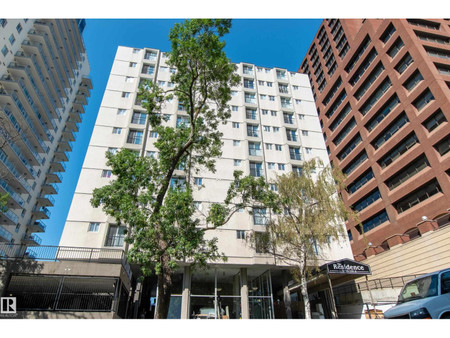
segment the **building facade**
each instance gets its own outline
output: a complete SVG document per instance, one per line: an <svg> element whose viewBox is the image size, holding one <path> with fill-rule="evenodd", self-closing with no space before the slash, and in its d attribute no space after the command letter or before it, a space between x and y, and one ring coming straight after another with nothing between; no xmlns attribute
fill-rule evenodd
<svg viewBox="0 0 450 338"><path fill-rule="evenodd" d="M237 72L242 78L241 85L233 89L230 105L232 115L227 124L219 126L223 136L223 153L216 163L217 173L204 171L191 178L195 187L194 196L199 215L207 210L211 202L222 202L233 177L234 170L241 170L246 174L273 180L277 175L295 171L300 172L303 161L316 157L329 164L307 76L277 68L271 69L240 62L237 66ZM149 79L164 89L170 89L174 84L170 82L171 74L177 70L167 66L164 53L150 48L142 49L119 47L117 51L74 196L60 241L61 246L75 247L114 248L120 250L124 248L124 227L118 225L99 208L93 208L90 203L93 190L106 184L113 178L110 169L106 165L105 153L125 148L137 151L142 156L158 156L154 143L159 135L149 129L146 115L136 98L140 80ZM283 289L289 296L287 271L289 267L276 261L275 257L259 253L251 245L248 240L251 233L263 231L266 220L270 215L270 211L260 208L253 210L253 216L246 210L236 213L226 225L209 233L209 237L217 237L219 252L224 252L228 259L226 263L213 264L211 269L191 271L189 266L181 264L175 279L169 318L199 318L213 314L233 318L275 318L277 299L283 300ZM167 125L177 127L189 117L174 98L166 103L161 113L167 116ZM322 254L326 260L335 260L352 255L346 238L338 243L332 243L331 248ZM157 293L151 281L141 292L142 301L148 312L151 307L150 301ZM178 170L173 185L186 179L184 171Z"/></svg>
<svg viewBox="0 0 450 338"><path fill-rule="evenodd" d="M298 71L309 76L330 161L347 175L347 191L341 192L345 203L359 213L362 227L354 221L347 221L347 229L355 260L362 260L413 240L418 240L431 230L438 231L449 223L450 191L450 88L450 29L448 20L398 19L391 20L373 19L328 19L323 21ZM434 265L418 256L417 261L422 267L420 271L413 269L415 273L427 272ZM391 271L394 276L409 273L403 269ZM444 254L438 258L449 264L450 257ZM397 262L401 262L403 257L396 257Z"/></svg>
<svg viewBox="0 0 450 338"><path fill-rule="evenodd" d="M41 240L36 233L47 231L43 220L50 218L50 209L54 204L54 195L58 193L57 183L61 182L61 174L65 169L76 133L79 127L92 84L88 76L89 66L83 41L82 34L85 24L85 20L27 19L0 19L0 194L9 194L7 209L0 213L0 244L35 246L39 245ZM2 247L0 255L8 255ZM29 255L33 257L33 250L28 250Z"/></svg>

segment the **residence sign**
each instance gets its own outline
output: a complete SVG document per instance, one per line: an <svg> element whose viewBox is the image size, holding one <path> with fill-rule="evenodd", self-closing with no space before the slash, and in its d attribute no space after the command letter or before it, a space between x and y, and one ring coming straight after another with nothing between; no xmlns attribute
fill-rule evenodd
<svg viewBox="0 0 450 338"><path fill-rule="evenodd" d="M342 260L333 262L327 264L327 272L330 274L355 274L366 275L371 274L370 267L369 265L361 263L347 259Z"/></svg>

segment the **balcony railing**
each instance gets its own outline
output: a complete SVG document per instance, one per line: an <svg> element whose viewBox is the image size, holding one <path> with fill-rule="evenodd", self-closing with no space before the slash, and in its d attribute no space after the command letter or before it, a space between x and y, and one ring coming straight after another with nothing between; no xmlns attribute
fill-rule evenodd
<svg viewBox="0 0 450 338"><path fill-rule="evenodd" d="M107 236L105 244L105 246L110 247L122 247L124 243L125 236L123 235L109 235L111 236Z"/></svg>
<svg viewBox="0 0 450 338"><path fill-rule="evenodd" d="M29 245L40 245L42 241L42 240L40 237L35 234L31 234L31 235L24 234L22 238L22 240L23 242L28 244Z"/></svg>
<svg viewBox="0 0 450 338"><path fill-rule="evenodd" d="M12 234L8 231L2 226L0 226L0 241L3 241L10 242L12 238ZM0 244L0 247L4 246Z"/></svg>
<svg viewBox="0 0 450 338"><path fill-rule="evenodd" d="M14 191L9 185L9 184L4 181L5 180L0 179L0 185L9 195L12 198L21 206L23 207L25 203L21 196Z"/></svg>

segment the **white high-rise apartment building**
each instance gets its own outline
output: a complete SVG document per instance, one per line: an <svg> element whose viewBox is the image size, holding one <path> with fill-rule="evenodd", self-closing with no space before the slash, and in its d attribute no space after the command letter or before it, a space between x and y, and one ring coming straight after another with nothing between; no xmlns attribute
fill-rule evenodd
<svg viewBox="0 0 450 338"><path fill-rule="evenodd" d="M217 173L204 172L191 178L197 187L194 196L199 213L206 211L211 202L222 202L236 170L242 170L246 175L263 176L270 181L279 175L294 171L300 172L304 161L318 156L325 164L329 162L309 82L307 75L290 72L284 69L259 67L246 63L239 63L236 71L242 78L241 85L233 89L230 104L232 115L226 125L219 125L223 136L223 153L216 163ZM112 68L71 206L60 242L60 246L124 249L124 227L116 225L113 219L102 212L101 208L93 208L90 203L94 189L106 185L112 178L110 169L106 165L105 152L125 148L139 152L141 156L158 156L154 143L158 135L148 129L145 111L137 102L137 91L141 79L150 79L166 90L171 88L170 76L177 70L167 66L164 54L157 49L119 47ZM213 270L192 272L185 266L175 278L171 316L187 318L201 315L200 309L214 307L210 300L221 291L228 317L249 316L255 318L273 318L274 298L280 286L288 287L283 272L288 267L280 263L272 256L256 252L246 240L251 232L264 231L264 225L270 211L263 209L255 209L252 216L246 209L236 213L227 225L206 234L218 238L219 251L224 252L228 259L226 263L215 264ZM170 117L166 124L175 127L187 119L187 114L175 99L165 104L162 113ZM328 261L352 256L349 244L346 239L338 243L332 243L330 252L324 253ZM185 179L185 174L180 169L178 181ZM148 293L154 295L154 289ZM177 302L176 297L183 299Z"/></svg>
<svg viewBox="0 0 450 338"><path fill-rule="evenodd" d="M13 251L21 249L26 246L37 246L42 241L36 233L46 231L46 226L42 220L50 217L49 207L54 205L53 195L58 193L57 183L61 183L61 172L65 171L72 145L79 127L92 84L88 76L89 66L82 37L85 21L72 19L63 20L49 19L0 19L0 194L8 193L9 197L6 211L0 213L0 255L16 255Z"/></svg>

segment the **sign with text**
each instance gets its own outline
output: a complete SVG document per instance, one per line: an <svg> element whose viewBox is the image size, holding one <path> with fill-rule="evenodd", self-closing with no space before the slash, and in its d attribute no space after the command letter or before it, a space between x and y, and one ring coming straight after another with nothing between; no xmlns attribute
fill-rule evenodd
<svg viewBox="0 0 450 338"><path fill-rule="evenodd" d="M15 314L16 312L16 297L1 297L0 300L0 314Z"/></svg>
<svg viewBox="0 0 450 338"><path fill-rule="evenodd" d="M369 265L350 260L351 259L343 259L343 260L332 262L327 264L327 272L330 274L355 274L366 275L371 274L370 266Z"/></svg>

